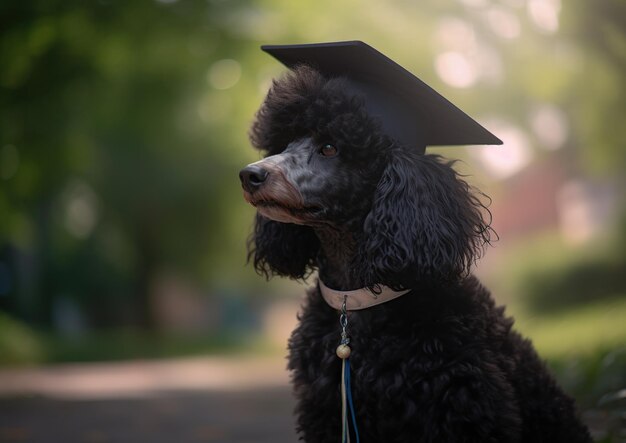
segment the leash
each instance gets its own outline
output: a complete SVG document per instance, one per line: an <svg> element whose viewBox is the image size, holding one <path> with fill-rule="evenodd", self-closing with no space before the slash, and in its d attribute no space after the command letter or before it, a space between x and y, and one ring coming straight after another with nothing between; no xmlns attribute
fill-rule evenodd
<svg viewBox="0 0 626 443"><path fill-rule="evenodd" d="M349 346L350 340L347 333L348 319L346 304L348 295L344 295L343 305L342 303L340 318L341 334L341 340L339 345L336 350L337 356L342 360L341 387L342 413L341 411L342 432L341 443L350 443L350 425L349 418L351 419L352 427L354 431L356 439L356 443L360 443L360 440L352 396L351 392L350 375L350 361L351 349Z"/></svg>
<svg viewBox="0 0 626 443"><path fill-rule="evenodd" d="M329 288L319 279L320 293L328 305L340 311L341 340L336 349L337 356L342 360L341 373L341 421L342 425L341 436L341 443L350 443L350 430L352 429L356 438L356 443L360 442L355 410L351 390L351 378L350 357L352 350L349 345L350 341L348 334L348 311L366 309L395 299L411 291L409 290L395 291L386 286L379 285L380 291L373 292L365 288L349 291L341 291Z"/></svg>

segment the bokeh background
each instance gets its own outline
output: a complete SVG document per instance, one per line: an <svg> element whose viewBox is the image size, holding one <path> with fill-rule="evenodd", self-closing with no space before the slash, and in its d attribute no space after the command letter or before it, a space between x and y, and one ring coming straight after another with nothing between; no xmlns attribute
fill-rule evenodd
<svg viewBox="0 0 626 443"><path fill-rule="evenodd" d="M89 379L106 394L108 376L133 374L135 382L118 385L111 408L124 411L123 399L155 370L152 360L171 365L168 379L191 380L194 369L208 397L230 383L249 386L239 389L233 408L251 421L250 436L231 437L224 420L188 436L171 437L163 441L281 441L259 438L274 419L255 421L273 396L245 397L255 387L287 385L287 378L273 378L275 368L282 372L286 341L305 285L287 281L265 281L246 265L246 244L254 212L242 199L237 170L260 157L249 145L246 132L272 78L284 71L281 65L259 50L260 44L302 43L357 39L366 41L407 68L502 138L503 147L453 147L430 150L462 161L459 167L471 183L492 197L493 225L500 237L475 270L517 320L517 328L532 339L567 391L576 397L597 442L625 441L626 379L626 4L620 0L425 0L421 1L155 0L7 0L0 3L0 357L0 410L14 414L0 424L0 441L61 441L37 437L36 427L64 432L61 425L37 421L56 407L41 406L48 395L82 391L74 383L83 371L102 370ZM66 441L125 441L101 423ZM154 430L157 414L186 411L179 398L162 406L140 408ZM285 421L276 420L277 435L292 439L288 400L284 400ZM213 420L201 397L193 397L197 425ZM66 380L32 381L55 371L65 371ZM163 376L145 390L163 387ZM82 410L66 404L68 417ZM156 436L127 441L160 441Z"/></svg>

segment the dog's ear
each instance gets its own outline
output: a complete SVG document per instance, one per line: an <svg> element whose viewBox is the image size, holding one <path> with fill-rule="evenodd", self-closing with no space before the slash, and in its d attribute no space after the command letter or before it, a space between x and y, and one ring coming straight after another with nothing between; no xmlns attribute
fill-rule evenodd
<svg viewBox="0 0 626 443"><path fill-rule="evenodd" d="M283 223L271 220L257 214L255 221L255 229L248 242L248 261L252 261L257 272L268 279L276 275L298 279L304 279L313 271L314 263L320 247L319 241L312 228L300 225Z"/></svg>
<svg viewBox="0 0 626 443"><path fill-rule="evenodd" d="M361 258L361 264L369 275L364 276L369 284L382 283L396 288L413 286L434 280L439 281L455 280L469 274L472 263L482 254L485 244L489 244L491 232L489 212L471 188L456 172L452 167L453 162L445 162L437 155L422 155L398 149L392 152L377 188L372 208L365 221ZM488 220L482 217L486 213Z"/></svg>

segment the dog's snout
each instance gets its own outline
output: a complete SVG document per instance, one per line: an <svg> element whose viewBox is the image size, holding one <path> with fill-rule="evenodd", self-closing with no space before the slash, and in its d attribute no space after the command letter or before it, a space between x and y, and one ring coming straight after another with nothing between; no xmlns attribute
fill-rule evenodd
<svg viewBox="0 0 626 443"><path fill-rule="evenodd" d="M265 169L257 165L253 164L246 167L240 171L239 175L242 185L245 191L252 192L256 190L265 182L269 175L269 172Z"/></svg>

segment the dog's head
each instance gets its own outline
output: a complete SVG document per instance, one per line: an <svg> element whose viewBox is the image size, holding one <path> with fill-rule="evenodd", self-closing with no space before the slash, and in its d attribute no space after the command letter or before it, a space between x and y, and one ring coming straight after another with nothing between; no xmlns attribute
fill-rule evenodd
<svg viewBox="0 0 626 443"><path fill-rule="evenodd" d="M416 149L399 144L383 131L380 123L367 112L363 99L348 80L340 78L327 79L311 68L299 67L274 83L258 113L250 134L253 145L268 155L262 160L247 166L240 173L245 199L258 209L255 231L250 242L250 255L258 272L269 276L277 274L301 279L315 268L320 245L313 228L323 226L347 229L354 235L359 249L354 265L368 286L380 283L395 287L411 287L427 279L448 280L465 275L489 238L490 230L482 215L484 207L454 170L438 156L422 155Z"/></svg>

